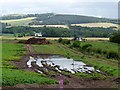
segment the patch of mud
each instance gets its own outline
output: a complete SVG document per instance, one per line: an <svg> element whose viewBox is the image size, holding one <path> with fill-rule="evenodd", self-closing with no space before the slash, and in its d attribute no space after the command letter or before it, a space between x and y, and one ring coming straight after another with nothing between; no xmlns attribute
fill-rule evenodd
<svg viewBox="0 0 120 90"><path fill-rule="evenodd" d="M36 62L34 63L40 67L46 68L45 67L45 66L49 66L49 68L53 68L52 67L59 72L64 71L69 72L74 74L78 72L81 72L90 74L91 73L96 73L94 72L99 73L100 73L100 70L97 70L93 67L85 64L84 62L80 61L75 61L71 58L67 58L60 55L54 55L48 56L46 59L44 55L43 56L41 55L39 56L35 57L37 58L30 56L30 58L27 63L28 67L32 67L32 62Z"/></svg>
<svg viewBox="0 0 120 90"><path fill-rule="evenodd" d="M117 78L112 81L114 81L120 84L120 78Z"/></svg>
<svg viewBox="0 0 120 90"><path fill-rule="evenodd" d="M55 79L59 81L61 78L64 80L64 84L63 87L66 88L115 88L119 86L116 84L116 83L109 79L105 80L96 80L98 79L94 80L92 79L78 78L76 77L71 74L70 76L66 76L65 74L61 74L61 75L60 77L60 73L56 73L55 76L52 76L48 75L48 78ZM27 55L23 57L22 57L20 61L14 61L14 63L18 68L19 69L27 71L35 72L39 73L35 70L38 70L35 68L37 68L41 69L39 67L35 65L34 67L28 68L27 64L26 64L29 59L29 56L31 55ZM17 85L13 87L12 88L18 88L16 87L27 88L35 88L33 87L38 88L54 88L52 87L57 88L60 86L58 85L47 85L31 84L27 85L21 84L23 85ZM47 54L33 54L34 57L37 57L39 55L43 56L43 58L49 57L51 55ZM12 87L3 87L6 88L10 88Z"/></svg>

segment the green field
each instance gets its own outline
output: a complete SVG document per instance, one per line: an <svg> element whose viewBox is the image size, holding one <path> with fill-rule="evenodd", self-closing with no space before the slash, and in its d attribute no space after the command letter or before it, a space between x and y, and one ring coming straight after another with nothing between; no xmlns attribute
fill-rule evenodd
<svg viewBox="0 0 120 90"><path fill-rule="evenodd" d="M11 24L11 26L25 26L29 24L27 23L33 22L31 21L37 17L27 17L29 18L25 18L13 20L0 20L0 22L5 23Z"/></svg>
<svg viewBox="0 0 120 90"><path fill-rule="evenodd" d="M2 64L3 62L2 71L2 82L3 86L11 86L19 84L35 84L33 83L42 84L55 84L58 82L55 80L49 79L44 75L36 73L20 70L17 69L16 66L13 65L11 61L15 60L19 60L22 56L26 54L26 49L25 49L23 44L16 44L14 40L4 39L3 40L3 44L2 49L3 47L2 54ZM118 67L117 65L118 61L113 59L109 59L101 57L89 56L91 55L84 54L79 51L78 50L69 48L69 46L65 45L62 44L55 41L50 41L53 43L49 45L32 45L33 49L36 53L43 54L58 54L66 56L64 57L73 58L75 60L82 61L89 65L91 65L95 67L96 69L100 69L103 72L107 74L105 75L104 75L96 73L90 74L80 73L76 73L75 75L80 78L98 78L103 79L111 77L118 77ZM108 44L103 44L103 42L99 42L93 47L98 47L96 48L100 47L96 45L100 45L101 47L102 48L108 45L111 45L108 48L108 49L112 47L114 48L115 47L116 49L116 44L111 43L107 42L106 43ZM94 45L94 42L84 42L80 44L82 45L86 43L93 43ZM112 50L114 50L113 48Z"/></svg>
<svg viewBox="0 0 120 90"><path fill-rule="evenodd" d="M35 51L41 54L58 54L63 55L67 57L73 58L75 60L79 60L77 61L81 60L86 63L95 67L98 69L99 69L107 73L108 75L113 76L118 76L118 61L112 59L102 58L104 57L99 57L99 58L94 56L90 56L77 51L78 50L71 49L65 45L63 45L59 43L53 43L55 44L47 45L33 45Z"/></svg>
<svg viewBox="0 0 120 90"><path fill-rule="evenodd" d="M74 57L77 59L81 57L80 56L78 57L77 58L75 53L70 51L69 49L62 47L61 46L61 45L52 44L50 45L33 45L34 49L37 53L44 54L58 54L63 55L67 57ZM71 55L72 55L73 56L71 56Z"/></svg>
<svg viewBox="0 0 120 90"><path fill-rule="evenodd" d="M14 44L10 43L10 40L4 40L2 44L2 61L3 67L9 67L9 68L14 66L10 64L10 61L21 59L20 58L23 54L24 56L25 51L22 44ZM8 42L9 41L9 43L5 43Z"/></svg>
<svg viewBox="0 0 120 90"><path fill-rule="evenodd" d="M19 84L36 84L34 83L41 84L56 84L57 82L55 80L49 79L47 77L43 75L31 72L24 71L13 69L9 69L3 68L2 73L3 71L3 75L2 80L3 78L2 85L5 86L11 86Z"/></svg>
<svg viewBox="0 0 120 90"><path fill-rule="evenodd" d="M119 53L118 52L118 44L113 43L106 41L107 42L103 41L88 41L86 42L82 42L81 45L82 46L86 44L91 44L93 46L92 49L100 49L104 51L110 52L111 51Z"/></svg>
<svg viewBox="0 0 120 90"><path fill-rule="evenodd" d="M25 54L25 49L22 44L18 44L14 43L10 40L3 40L2 49L2 64L3 62L2 70L2 85L5 86L11 86L19 84L31 84L35 83L40 84L53 84L57 83L57 81L50 79L49 80L46 76L39 74L31 72L28 72L16 69L16 66L13 65L11 61L15 60L19 60L21 57L22 56Z"/></svg>

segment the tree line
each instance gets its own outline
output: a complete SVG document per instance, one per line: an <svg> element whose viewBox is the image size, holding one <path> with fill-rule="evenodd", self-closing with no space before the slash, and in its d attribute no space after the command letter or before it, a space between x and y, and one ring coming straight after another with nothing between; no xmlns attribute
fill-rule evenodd
<svg viewBox="0 0 120 90"><path fill-rule="evenodd" d="M15 26L17 27L3 28L2 33L10 34L14 34L18 33L22 35L26 35L25 34L32 36L30 35L34 35L35 31L37 33L42 32L43 36L46 37L111 37L113 33L116 33L117 31L112 29L112 28L92 27L91 29L90 27L70 26L70 27L69 29L60 27L45 27L47 26L43 27L36 27L20 26Z"/></svg>

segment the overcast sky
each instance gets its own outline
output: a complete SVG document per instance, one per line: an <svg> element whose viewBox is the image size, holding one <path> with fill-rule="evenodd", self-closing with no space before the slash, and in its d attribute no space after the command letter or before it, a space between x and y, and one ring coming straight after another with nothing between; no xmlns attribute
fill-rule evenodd
<svg viewBox="0 0 120 90"><path fill-rule="evenodd" d="M53 12L51 13L68 14L73 14L82 15L93 16L102 17L113 18L117 18L118 16L118 1L120 0L0 0L0 15L9 14L25 14L30 13L28 14L33 13L49 13Z"/></svg>

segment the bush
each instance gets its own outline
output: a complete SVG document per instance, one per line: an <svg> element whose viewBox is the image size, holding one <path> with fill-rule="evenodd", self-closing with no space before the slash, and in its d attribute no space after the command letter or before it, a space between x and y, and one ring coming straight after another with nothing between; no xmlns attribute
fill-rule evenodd
<svg viewBox="0 0 120 90"><path fill-rule="evenodd" d="M82 50L85 50L89 48L89 47L93 47L92 46L91 44L86 44L82 46Z"/></svg>
<svg viewBox="0 0 120 90"><path fill-rule="evenodd" d="M103 54L107 54L107 51L102 51Z"/></svg>
<svg viewBox="0 0 120 90"><path fill-rule="evenodd" d="M102 52L102 50L101 49L97 49L96 52L96 53L101 54Z"/></svg>
<svg viewBox="0 0 120 90"><path fill-rule="evenodd" d="M61 43L63 39L61 37L60 39L59 37L58 42Z"/></svg>
<svg viewBox="0 0 120 90"><path fill-rule="evenodd" d="M70 44L70 40L60 38L59 37L58 42L64 44L68 44L66 45Z"/></svg>
<svg viewBox="0 0 120 90"><path fill-rule="evenodd" d="M74 41L72 45L72 47L76 48L80 47L80 41Z"/></svg>
<svg viewBox="0 0 120 90"><path fill-rule="evenodd" d="M114 35L110 38L110 42L119 43L120 45L120 33L117 33L113 34Z"/></svg>
<svg viewBox="0 0 120 90"><path fill-rule="evenodd" d="M63 44L68 44L66 45L70 44L70 40L64 39L60 42Z"/></svg>
<svg viewBox="0 0 120 90"><path fill-rule="evenodd" d="M92 51L91 50L91 48L89 47L85 50L88 52Z"/></svg>
<svg viewBox="0 0 120 90"><path fill-rule="evenodd" d="M118 53L112 51L107 54L107 58L114 58L118 59L119 57Z"/></svg>

